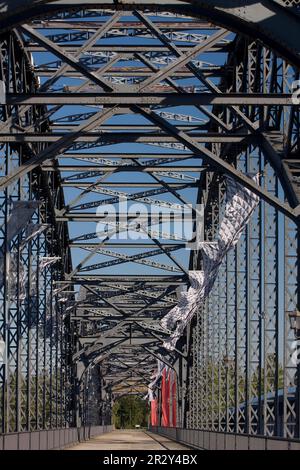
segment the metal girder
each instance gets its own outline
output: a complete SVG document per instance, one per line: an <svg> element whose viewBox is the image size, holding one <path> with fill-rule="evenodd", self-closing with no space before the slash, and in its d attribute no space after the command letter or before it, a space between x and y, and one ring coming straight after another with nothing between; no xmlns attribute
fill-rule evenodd
<svg viewBox="0 0 300 470"><path fill-rule="evenodd" d="M137 276L129 274L126 275L126 279L121 278L117 275L114 276L101 274L97 276L94 275L90 276L80 276L76 275L72 281L78 283L95 283L98 285L100 280L105 283L110 282L115 283L117 278L119 283L124 284L134 282L144 282L150 285L161 285L165 284L170 285L181 285L184 279L180 275L174 276L167 276L161 275L157 276L145 275ZM67 279L66 281L59 281L59 284L70 283Z"/></svg>
<svg viewBox="0 0 300 470"><path fill-rule="evenodd" d="M131 80L131 76L135 76L139 79L143 77L147 77L152 73L149 71L141 71L141 69L133 68L135 67L127 68L130 70L123 71L118 69L112 65L109 75L104 73L104 77L107 77L112 80L116 79L120 84L124 78L125 79ZM39 77L46 77L51 76L52 73L59 68L59 64L55 67L51 67L46 65L42 66L36 66L35 71ZM210 77L217 77L221 76L225 74L225 70L219 67L208 67L202 69L203 75ZM171 77L179 79L189 78L193 77L193 73L189 71L182 70L173 73ZM78 72L67 71L65 75L68 78L81 78L81 74ZM92 62L91 67L94 67L96 71L98 69L92 60L89 60Z"/></svg>
<svg viewBox="0 0 300 470"><path fill-rule="evenodd" d="M163 290L156 287L156 292L152 292L151 288L147 290L147 286L143 282L139 284L134 284L130 287L117 284L115 284L112 286L107 285L104 283L102 283L96 287L95 285L93 289L100 290L107 290L111 289L112 294L117 295L121 293L125 295L128 293L133 293L135 297L146 298L150 298L163 301L169 304L174 304L174 298L169 295L172 291L176 290L174 286L170 287L170 286ZM163 293L163 298L161 297Z"/></svg>
<svg viewBox="0 0 300 470"><path fill-rule="evenodd" d="M117 187L130 188L143 188L147 187L152 188L160 188L162 185L156 182L151 183L147 181L145 182L124 181L122 182L111 182L101 181L101 186ZM86 188L91 186L91 183L79 182L81 183L71 182L63 182L61 186L70 187L76 187L79 183L81 188ZM182 187L183 183L168 183L168 185L171 189L175 189L180 190ZM199 187L197 182L184 182L184 185L193 188Z"/></svg>
<svg viewBox="0 0 300 470"><path fill-rule="evenodd" d="M64 158L75 158L79 159L83 158L86 162L87 161L99 158L100 159L115 158L128 160L128 159L132 160L137 159L151 159L155 158L156 160L163 159L163 160L167 157L163 154L151 153L130 153L130 152L122 154L100 153L95 152L91 153L76 153L66 152L64 154ZM179 159L192 158L196 155L192 153L185 153L169 154L168 152L168 158L175 159Z"/></svg>
<svg viewBox="0 0 300 470"><path fill-rule="evenodd" d="M97 338L92 339L92 338L81 339L81 343L85 345L82 351L74 356L73 360L84 353L87 357L96 354L111 353L111 351L116 351L122 344L122 348L128 346L131 350L135 347L140 347L146 345L150 346L157 343L159 341L152 338L146 338L142 335L139 337L135 337L134 341L130 342L130 337L113 337L109 339L106 339L106 344L102 349L101 346L102 341L97 341Z"/></svg>
<svg viewBox="0 0 300 470"><path fill-rule="evenodd" d="M100 312L103 313L103 312L110 313L110 311L114 309L114 306L110 305L105 305L100 301L104 301L104 299L112 298L117 306L118 308L126 310L131 309L137 309L144 308L146 304L142 297L145 297L140 292L136 293L130 296L131 292L122 292L120 293L116 292L109 295L107 293L104 295L99 295L99 299L91 298L89 302L85 303L79 303L76 305L80 310L81 308L87 311L93 311L96 309L101 308ZM147 309L150 310L157 310L161 308L165 308L167 306L165 304L157 304L157 305L149 307L149 303ZM158 297L153 297L156 301ZM140 297L138 300L135 298ZM161 294L164 295L164 293ZM134 300L131 299L134 298Z"/></svg>
<svg viewBox="0 0 300 470"><path fill-rule="evenodd" d="M108 313L102 312L101 314L97 315L92 313L90 314L80 315L82 316L76 315L77 316L71 318L72 321L80 321L78 322L87 321L87 322L94 321L99 321L103 318L110 320L120 320L120 316L115 315L115 316L111 315ZM132 322L137 321L137 322L142 321L146 323L154 321L153 320L143 316L135 317L131 318Z"/></svg>
<svg viewBox="0 0 300 470"><path fill-rule="evenodd" d="M120 264L123 262L132 262L139 263L153 267L169 271L173 271L181 272L181 270L177 269L173 266L169 266L164 264L152 261L148 261L143 258L159 255L172 251L179 250L178 246L173 246L175 247L159 249L141 253L134 255L127 255L115 252L110 250L104 249L99 249L95 252L95 250L90 248L83 248L89 251L93 250L95 253L117 258L119 259L113 261L103 262L81 268L80 272L88 271L95 269L100 269L104 267L112 266L116 264Z"/></svg>
<svg viewBox="0 0 300 470"><path fill-rule="evenodd" d="M139 90L143 90L152 87L157 83L159 83L166 78L167 78L175 71L182 66L185 65L198 55L209 50L210 46L215 44L221 39L225 37L229 32L220 28L214 35L209 36L198 45L193 47L186 53L181 55L172 62L167 65L163 68L155 72L152 77L147 78L140 84L133 87Z"/></svg>
<svg viewBox="0 0 300 470"><path fill-rule="evenodd" d="M120 223L116 220L105 220L106 224L113 227L110 231L104 229L97 232L91 233L76 237L73 241L93 239L102 239L101 243L105 244L108 238L116 233L120 233L130 231L134 231L145 234L145 237L148 233L151 240L157 238L169 240L185 242L186 244L189 240L185 236L181 234L177 235L176 233L167 232L163 230L155 230L150 226L156 223L159 219L149 217L149 225L141 226L141 223L137 219L136 215L131 218L133 219L130 224L125 221L122 223ZM88 216L88 214L86 219L77 219L79 220L84 221L90 220L98 222L102 220L98 217ZM76 216L68 215L67 217L61 216L60 219L63 220L69 220L73 219L76 220ZM170 218L165 217L165 221L169 223ZM190 219L191 223L193 220Z"/></svg>
<svg viewBox="0 0 300 470"><path fill-rule="evenodd" d="M158 131L157 127L149 125L129 125L123 124L125 125L102 125L100 129L106 131L118 131L122 130L135 131ZM70 125L58 123L51 123L51 131L69 131L76 127L78 124L73 122ZM187 126L179 126L179 130L192 131L200 130L200 126L192 125ZM168 119L172 119L166 112L164 117ZM87 118L84 116L81 120L85 120ZM178 120L175 117L174 120ZM156 114L161 114L160 112ZM175 116L175 113L172 114ZM188 119L188 116L185 118Z"/></svg>
<svg viewBox="0 0 300 470"><path fill-rule="evenodd" d="M41 134L29 134L14 133L10 134L0 134L0 142L7 143L57 143L63 136L68 134L57 133ZM242 135L241 136L235 135L216 135L214 136L199 134L191 134L198 143L240 143L246 140L258 144L260 140L260 136ZM77 137L73 138L73 142L94 142L99 145L116 143L124 141L124 136L120 135L117 133L105 133L100 131L87 134L81 133ZM131 142L151 144L160 143L177 142L176 138L172 136L166 136L159 134L143 133L128 133L125 139L127 142ZM112 171L115 168L105 167L105 171ZM130 165L126 171L132 171L132 167ZM152 171L160 171L159 166ZM124 170L125 172L127 166L124 165ZM95 166L90 168L96 168Z"/></svg>
<svg viewBox="0 0 300 470"><path fill-rule="evenodd" d="M34 157L25 164L27 165L22 165L12 174L6 177L1 179L0 189L4 189L6 187L19 177L24 175L33 170L46 160L52 158L58 154L62 153L64 150L69 148L77 137L72 133L71 135L60 138L57 143L54 143L49 147L40 153L38 157ZM114 115L116 111L116 107L105 111L100 111L86 122L79 126L77 132L79 133L85 130L93 129L96 125Z"/></svg>
<svg viewBox="0 0 300 470"><path fill-rule="evenodd" d="M107 224L111 223L113 225L120 222L120 223L130 221L130 219L147 222L147 225L168 222L171 220L175 220L182 221L182 214L174 214L176 213L166 214L160 213L154 214L142 214L138 215L137 213L133 211L128 213L117 213L110 215L109 214L97 212L99 213L87 213L83 212L73 213L67 213L62 216L57 215L57 220L61 221L65 219L67 220L71 219L79 221L80 220L99 220L104 219ZM190 211L186 218L189 221L193 220Z"/></svg>
<svg viewBox="0 0 300 470"><path fill-rule="evenodd" d="M38 104L59 105L74 105L78 104L93 105L115 105L128 107L133 104L144 105L177 106L202 105L207 105L240 106L247 105L268 106L272 105L293 106L293 98L292 93L278 94L274 93L272 94L254 93L250 95L246 93L226 93L222 94L214 93L163 93L159 92L153 93L138 93L127 91L111 93L103 93L99 92L95 93L90 92L82 93L47 93L23 94L7 93L4 105L34 105Z"/></svg>
<svg viewBox="0 0 300 470"><path fill-rule="evenodd" d="M94 114L94 112L90 112L88 113L70 114L66 116L56 118L51 124L51 129L70 129L79 122L86 119ZM184 128L191 129L198 129L200 124L206 124L207 120L190 115L179 113L160 111L156 111L159 115L163 114L167 119L174 120L180 122L186 122L191 124ZM135 125L131 124L125 125L124 125L102 125L102 129L113 130L122 130L126 129L139 130L147 130L151 129L156 130L158 129L154 127L149 125Z"/></svg>
<svg viewBox="0 0 300 470"><path fill-rule="evenodd" d="M19 26L23 32L37 40L41 44L45 46L49 51L62 58L66 64L78 71L84 74L83 76L95 83L105 90L110 92L113 88L107 81L97 74L91 71L81 63L79 61L76 56L71 55L71 56L64 52L64 50L51 41L41 34L32 28L26 25ZM118 15L115 15L116 19L118 18Z"/></svg>
<svg viewBox="0 0 300 470"><path fill-rule="evenodd" d="M201 172L208 167L196 166L161 166L149 166L145 164L143 165L133 165L121 166L121 169L118 165L111 167L103 166L91 166L87 165L83 166L77 165L72 166L70 165L60 165L60 171L65 172L74 171L72 172L87 170L87 172L96 169L100 173L110 172L115 170L119 170L123 172L132 172L136 171L151 172L157 172L159 169L159 172L175 172L173 171ZM48 171L55 170L54 166L43 165L41 169ZM94 176L93 174L90 176Z"/></svg>
<svg viewBox="0 0 300 470"><path fill-rule="evenodd" d="M125 242L121 243L113 242L110 243L109 242L105 243L106 248L107 247L124 248L137 248L137 246L140 248L152 248L156 245L153 243L138 243L138 245L135 243ZM92 243L80 243L70 242L70 247L85 248L95 248L99 245L98 244ZM162 245L166 248L170 248L174 247L174 243L163 243ZM178 246L178 249L183 248L186 246L184 244L180 244L180 245L176 243L175 245Z"/></svg>
<svg viewBox="0 0 300 470"><path fill-rule="evenodd" d="M261 196L265 200L280 210L287 215L297 220L299 215L299 209L294 209L276 197L256 185L251 179L235 169L229 164L202 146L199 145L193 138L182 132L178 132L175 127L174 127L154 114L151 110L142 108L142 114L150 120L156 123L160 122L163 130L168 131L175 136L189 149L194 152L198 151L203 157L207 161L231 175L255 193Z"/></svg>
<svg viewBox="0 0 300 470"><path fill-rule="evenodd" d="M116 45L112 44L110 45L98 45L91 47L90 54L101 52L105 52L110 53L112 52L124 54L133 54L137 52L143 52L141 53L152 52L167 52L168 50L165 46L161 45L152 45L145 46L133 45L129 46ZM26 49L30 52L40 52L44 50L43 47L38 45L30 43L26 45ZM73 45L65 44L64 43L63 47L66 52L71 53L77 52L77 47ZM216 51L220 52L228 50L228 48L226 45L223 49L222 45L216 46L215 48L211 47L207 50L210 52ZM191 45L187 46L181 46L180 49L183 53L192 47ZM54 36L47 36L51 41L57 43Z"/></svg>
<svg viewBox="0 0 300 470"><path fill-rule="evenodd" d="M278 175L280 175L280 179L285 191L287 198L292 206L299 208L300 200L292 184L292 178L284 164L284 159L282 159L282 155L279 155L272 144L272 137L275 138L272 135L264 134L261 143L261 147L266 155L272 163L273 168L277 171Z"/></svg>
<svg viewBox="0 0 300 470"><path fill-rule="evenodd" d="M80 204L75 206L73 201L68 205L69 209L73 210L77 209L97 207L107 204L113 204L118 203L120 199L128 201L130 200L134 200L155 206L163 207L178 210L184 211L184 206L166 201L153 199L148 196L152 196L168 192L167 188L154 189L149 191L145 191L136 193L127 193L113 190L97 186L92 188L89 192L95 192L100 194L113 196L111 198L99 200L87 203ZM185 189L189 186L184 185L179 189ZM80 197L87 193L84 192L83 191L79 197ZM76 186L77 189L81 189L80 186ZM78 201L78 196L76 199L76 204Z"/></svg>
<svg viewBox="0 0 300 470"><path fill-rule="evenodd" d="M92 26L83 21L77 22L79 21L73 22L74 18L65 18L65 22L62 18L55 17L47 20L47 27L59 30L67 30L66 34L61 32L55 34L51 34L49 38L53 41L61 42L65 37L65 41L78 34L81 40L87 40L94 30L98 29L105 22L105 18L98 16L98 19L94 21ZM215 26L211 23L207 21L203 21L199 20L194 22L181 16L180 21L173 22L171 26L169 22L162 19L156 19L167 34L173 34L177 35L177 31L183 31L182 34L191 34L183 32L193 29L204 29L208 30L215 29ZM136 21L128 21L125 26L122 22L117 23L107 34L112 36L123 33L127 36L130 36L130 31L133 36L137 33L149 34L147 28ZM36 18L35 23L36 27L40 28L43 23ZM200 38L206 37L206 34L201 34ZM70 32L70 30L74 29L77 31ZM194 33L198 37L200 36L196 33Z"/></svg>

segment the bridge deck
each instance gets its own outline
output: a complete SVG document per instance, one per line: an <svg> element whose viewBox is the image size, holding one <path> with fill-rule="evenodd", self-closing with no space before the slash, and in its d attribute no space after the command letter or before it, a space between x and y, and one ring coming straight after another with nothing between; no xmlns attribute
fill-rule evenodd
<svg viewBox="0 0 300 470"><path fill-rule="evenodd" d="M114 430L114 431L95 437L86 442L81 443L65 450L167 450L181 450L188 449L188 447L184 446L165 437L141 430Z"/></svg>

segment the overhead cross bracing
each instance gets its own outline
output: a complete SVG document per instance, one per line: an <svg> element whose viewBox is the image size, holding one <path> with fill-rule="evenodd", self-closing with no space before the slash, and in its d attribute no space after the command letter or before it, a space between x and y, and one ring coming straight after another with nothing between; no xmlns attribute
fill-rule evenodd
<svg viewBox="0 0 300 470"><path fill-rule="evenodd" d="M0 329L9 350L0 380L9 395L1 414L4 432L50 428L71 422L108 419L111 400L126 392L145 396L158 359L177 373L180 409L180 425L221 431L298 437L299 417L292 400L297 368L287 360L293 337L278 310L294 311L297 304L296 229L299 219L299 107L294 100L292 84L297 77L297 51L287 46L285 55L274 39L265 44L250 36L240 36L237 24L211 18L178 10L178 1L166 11L125 5L80 8L63 2L45 2L44 10L22 20L13 19L15 28L1 36L1 106L0 139L2 163L1 176L4 267L9 273L13 262L17 264L17 281L11 272L2 284L4 312ZM203 268L198 241L215 241L224 210L227 178L231 177L260 197L259 207L234 252L227 255L205 309L199 310L172 351L165 350L164 343L172 333L159 322L177 303L184 286L189 287L189 272ZM28 226L17 232L7 248L9 217L13 217L13 201L39 201L33 216L34 224L45 224L48 228L29 239ZM102 412L87 418L82 410L90 406L91 397L86 396L86 384L93 382ZM231 411L253 397L259 398L264 420L253 405L235 414ZM192 243L199 203L203 205L201 238ZM284 389L285 425L279 428L279 390ZM30 404L25 400L28 386L38 389ZM286 232L286 255L280 255L284 243L283 220ZM279 270L291 265L283 282ZM265 402L262 396L270 393L277 397ZM280 339L279 331L285 329L285 339ZM29 310L39 312L29 319ZM16 399L20 404L20 412L15 410ZM259 173L259 183L251 177ZM49 399L53 408L45 410ZM25 293L19 286L25 281Z"/></svg>

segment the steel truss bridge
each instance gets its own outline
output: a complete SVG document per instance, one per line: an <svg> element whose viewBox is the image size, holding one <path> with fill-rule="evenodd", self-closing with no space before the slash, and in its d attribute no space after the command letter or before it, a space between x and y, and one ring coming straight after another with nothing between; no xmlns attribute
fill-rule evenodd
<svg viewBox="0 0 300 470"><path fill-rule="evenodd" d="M161 427L161 384L155 391L158 402L158 421L152 429L201 448L296 448L300 446L299 285L300 148L299 129L300 14L298 0L191 1L71 0L13 0L0 2L0 236L1 240L0 317L1 352L0 371L0 448L58 448L109 429L113 401L125 394L145 395L158 359L177 376L176 427ZM162 346L169 334L159 322L177 303L180 289L189 288L189 272L202 270L202 255L196 243L188 245L188 233L178 234L176 216L189 204L193 226L197 207L203 206L203 241L215 241L224 212L227 176L260 197L259 202L234 249L228 251L206 302L200 305L172 352ZM250 177L259 174L259 182ZM171 215L173 222L165 228Z"/></svg>

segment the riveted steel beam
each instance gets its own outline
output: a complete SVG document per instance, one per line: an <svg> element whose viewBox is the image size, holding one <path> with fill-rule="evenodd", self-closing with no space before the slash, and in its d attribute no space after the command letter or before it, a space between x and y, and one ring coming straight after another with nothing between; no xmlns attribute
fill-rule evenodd
<svg viewBox="0 0 300 470"><path fill-rule="evenodd" d="M294 105L292 93L288 94L287 93L279 94L274 93L270 94L254 93L250 95L247 93L184 93L149 93L145 92L141 93L125 92L116 93L94 93L90 92L84 93L51 93L21 94L7 93L6 98L6 102L1 104L14 105L34 105L38 104L59 105L76 105L80 104L91 105L109 105L128 106L133 104L144 105L177 106L211 105L236 106L250 105L263 106L277 105L286 106L290 106Z"/></svg>

